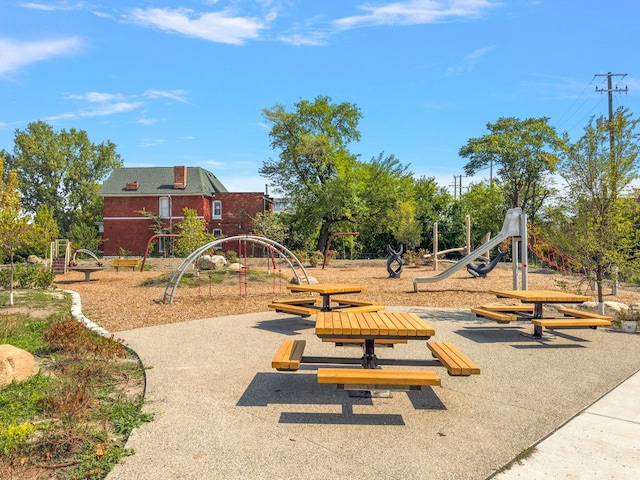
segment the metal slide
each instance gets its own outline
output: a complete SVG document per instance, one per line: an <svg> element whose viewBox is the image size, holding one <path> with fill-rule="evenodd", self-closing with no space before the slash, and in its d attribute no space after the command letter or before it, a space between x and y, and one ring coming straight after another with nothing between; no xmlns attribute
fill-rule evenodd
<svg viewBox="0 0 640 480"><path fill-rule="evenodd" d="M492 249L508 238L516 236L521 236L521 218L522 212L521 208L514 208L508 210L500 233L481 246L479 247L447 269L433 276L417 277L413 278L414 291L418 293L418 283L434 283L449 277L454 273L471 263L488 250Z"/></svg>

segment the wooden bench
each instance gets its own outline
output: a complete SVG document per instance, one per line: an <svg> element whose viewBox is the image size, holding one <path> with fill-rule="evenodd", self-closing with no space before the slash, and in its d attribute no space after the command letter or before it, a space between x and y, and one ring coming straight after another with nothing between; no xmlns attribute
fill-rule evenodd
<svg viewBox="0 0 640 480"><path fill-rule="evenodd" d="M339 305L364 306L383 305L378 302L375 302L343 297L332 297L332 301L333 301Z"/></svg>
<svg viewBox="0 0 640 480"><path fill-rule="evenodd" d="M613 319L611 316L607 316L592 312L571 308L559 308L558 312L563 314L568 317L587 319L607 320L611 323Z"/></svg>
<svg viewBox="0 0 640 480"><path fill-rule="evenodd" d="M333 302L337 303L341 311L358 312L371 312L380 311L385 309L384 305L378 302L367 301L358 299L343 297L333 297L332 300Z"/></svg>
<svg viewBox="0 0 640 480"><path fill-rule="evenodd" d="M610 326L612 322L612 317L572 308L559 308L558 312L564 314L566 318L533 319L532 322L534 325L534 337L542 337L542 329L545 328L550 330L559 329L575 329L588 328L595 329L598 327Z"/></svg>
<svg viewBox="0 0 640 480"><path fill-rule="evenodd" d="M318 368L317 375L318 383L323 384L337 384L338 386L348 390L369 390L392 389L419 389L425 386L441 386L441 379L435 371L400 370L375 369L353 368Z"/></svg>
<svg viewBox="0 0 640 480"><path fill-rule="evenodd" d="M431 351L433 356L439 360L446 368L449 374L449 375L462 376L467 376L480 373L480 368L465 355L457 349L454 345L449 342L432 342L430 341L426 344Z"/></svg>
<svg viewBox="0 0 640 480"><path fill-rule="evenodd" d="M272 360L272 367L279 371L294 371L299 369L304 349L306 345L306 340L299 340L285 339L279 348Z"/></svg>
<svg viewBox="0 0 640 480"><path fill-rule="evenodd" d="M520 319L519 315L509 313L505 313L498 311L493 310L489 310L483 307L473 307L470 312L474 313L478 317L488 318L489 319L494 320L499 323L509 323Z"/></svg>
<svg viewBox="0 0 640 480"><path fill-rule="evenodd" d="M316 314L320 311L319 309L303 305L298 305L290 303L278 302L273 302L268 304L268 308L274 309L276 312L289 313L299 315L303 317L307 317Z"/></svg>
<svg viewBox="0 0 640 480"><path fill-rule="evenodd" d="M133 271L138 267L139 263L138 259L125 258L113 259L112 265L118 272L120 268L132 268Z"/></svg>

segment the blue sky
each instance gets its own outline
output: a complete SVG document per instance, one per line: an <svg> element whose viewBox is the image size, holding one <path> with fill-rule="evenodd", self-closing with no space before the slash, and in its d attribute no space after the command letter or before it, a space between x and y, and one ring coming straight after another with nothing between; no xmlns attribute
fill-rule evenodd
<svg viewBox="0 0 640 480"><path fill-rule="evenodd" d="M216 174L230 191L263 191L267 180L257 174L263 160L278 155L271 149L262 110L278 103L292 109L296 101L327 95L335 102L355 103L362 111L361 140L349 148L363 160L391 153L416 175L435 177L440 186L452 186L454 176L463 175L465 162L457 152L471 138L486 134L486 124L502 117L550 117L550 124L577 139L590 116L608 115L607 94L595 90L607 88L605 73L627 74L613 79L613 87L628 91L613 95L614 107L622 105L640 116L640 1L547 0L543 1L519 0L214 0L186 1L164 0L38 1L0 0L0 148L12 150L15 129L24 129L30 122L42 120L59 129L84 129L92 142L114 141L126 167L187 165L204 167ZM463 185L480 178L463 178Z"/></svg>

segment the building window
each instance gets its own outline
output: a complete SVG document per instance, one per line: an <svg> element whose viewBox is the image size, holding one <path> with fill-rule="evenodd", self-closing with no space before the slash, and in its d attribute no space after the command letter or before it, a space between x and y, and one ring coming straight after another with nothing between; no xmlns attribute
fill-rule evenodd
<svg viewBox="0 0 640 480"><path fill-rule="evenodd" d="M212 203L212 218L215 219L221 219L222 217L222 202L215 199Z"/></svg>
<svg viewBox="0 0 640 480"><path fill-rule="evenodd" d="M162 218L169 218L170 216L170 201L169 197L160 197L159 200L159 216Z"/></svg>
<svg viewBox="0 0 640 480"><path fill-rule="evenodd" d="M222 235L222 230L220 229L213 229L213 233L214 237L221 237Z"/></svg>

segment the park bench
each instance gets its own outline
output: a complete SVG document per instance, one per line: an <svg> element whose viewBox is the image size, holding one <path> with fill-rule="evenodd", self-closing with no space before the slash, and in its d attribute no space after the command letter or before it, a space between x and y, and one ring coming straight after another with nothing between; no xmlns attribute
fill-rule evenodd
<svg viewBox="0 0 640 480"><path fill-rule="evenodd" d="M453 376L467 376L480 373L480 368L450 342L436 342L428 341L426 346L431 350L433 357L438 359L446 368L449 374Z"/></svg>
<svg viewBox="0 0 640 480"><path fill-rule="evenodd" d="M285 339L276 353L272 360L272 367L279 371L294 371L299 369L306 342L305 340L299 340Z"/></svg>
<svg viewBox="0 0 640 480"><path fill-rule="evenodd" d="M113 259L112 265L118 272L120 268L132 268L133 271L138 267L139 263L139 259L123 258Z"/></svg>
<svg viewBox="0 0 640 480"><path fill-rule="evenodd" d="M277 312L288 313L299 315L303 317L307 317L318 313L319 311L318 307L313 307L319 299L311 297L310 298L287 300L279 300L269 303L267 307L273 309Z"/></svg>
<svg viewBox="0 0 640 480"><path fill-rule="evenodd" d="M588 319L607 320L611 324L612 317L588 311L571 308L559 308L558 312L563 314L567 317L579 318L584 319Z"/></svg>
<svg viewBox="0 0 640 480"><path fill-rule="evenodd" d="M475 307L471 309L472 313L475 313L477 317L482 317L494 320L498 323L508 323L523 319L522 313L528 315L533 313L534 309L534 305L530 304L519 304L517 305L483 305L479 307Z"/></svg>
<svg viewBox="0 0 640 480"><path fill-rule="evenodd" d="M323 384L335 384L340 388L347 390L370 390L393 389L407 389L418 390L425 386L441 386L441 379L435 371L402 370L378 369L350 368L318 368L317 375L318 383Z"/></svg>

